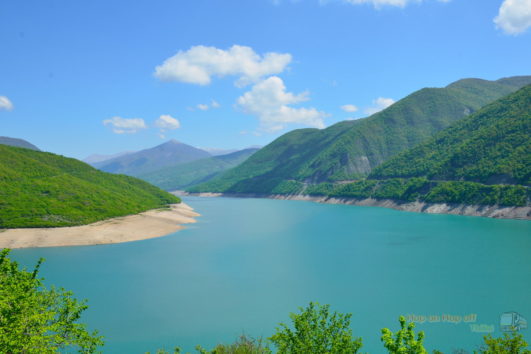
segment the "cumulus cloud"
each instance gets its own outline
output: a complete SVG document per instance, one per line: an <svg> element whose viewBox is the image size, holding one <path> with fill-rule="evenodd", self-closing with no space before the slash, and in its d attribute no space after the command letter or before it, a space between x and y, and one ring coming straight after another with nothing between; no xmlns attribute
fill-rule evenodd
<svg viewBox="0 0 531 354"><path fill-rule="evenodd" d="M180 51L155 68L155 76L164 81L174 81L202 85L207 85L211 83L213 77L238 76L236 84L241 87L258 81L263 77L283 72L292 59L290 54L282 54L273 52L262 55L257 54L251 47L235 45L227 50L199 45L191 47L188 51Z"/></svg>
<svg viewBox="0 0 531 354"><path fill-rule="evenodd" d="M174 130L180 128L180 122L176 119L169 115L162 115L155 121L155 125L159 128L163 130Z"/></svg>
<svg viewBox="0 0 531 354"><path fill-rule="evenodd" d="M494 22L498 28L504 31L506 34L517 35L527 30L531 25L531 0L504 0L499 10L498 16L494 18Z"/></svg>
<svg viewBox="0 0 531 354"><path fill-rule="evenodd" d="M365 109L364 112L369 115L375 114L376 113L390 106L396 102L392 98L388 98L380 97L374 100L373 101L373 106Z"/></svg>
<svg viewBox="0 0 531 354"><path fill-rule="evenodd" d="M114 133L119 134L131 134L136 133L141 130L148 128L143 119L139 118L131 118L129 119L116 116L110 119L104 120L103 123L106 126L111 126Z"/></svg>
<svg viewBox="0 0 531 354"><path fill-rule="evenodd" d="M197 107L200 110L206 111L207 110L210 108L208 104L198 104Z"/></svg>
<svg viewBox="0 0 531 354"><path fill-rule="evenodd" d="M343 111L351 113L354 112L358 111L358 107L354 105L350 104L346 104L346 105L341 106L341 108Z"/></svg>
<svg viewBox="0 0 531 354"><path fill-rule="evenodd" d="M9 111L13 110L14 106L10 100L5 96L0 96L0 111L5 110L5 111Z"/></svg>
<svg viewBox="0 0 531 354"><path fill-rule="evenodd" d="M262 129L272 132L284 129L286 124L294 123L317 128L324 128L324 124L323 119L328 115L324 112L317 111L315 108L296 108L289 106L309 100L307 91L297 95L287 92L282 78L272 76L254 85L251 90L239 97L237 101L237 106L245 113L257 116L260 121Z"/></svg>

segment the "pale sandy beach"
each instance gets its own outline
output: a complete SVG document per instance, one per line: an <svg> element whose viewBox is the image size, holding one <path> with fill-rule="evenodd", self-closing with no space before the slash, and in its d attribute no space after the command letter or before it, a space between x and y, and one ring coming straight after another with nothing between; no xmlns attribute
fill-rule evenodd
<svg viewBox="0 0 531 354"><path fill-rule="evenodd" d="M184 228L181 224L193 223L197 221L193 218L200 215L189 206L184 203L170 205L171 209L160 209L152 210L138 214L110 219L83 226L52 228L33 228L0 230L0 248L20 248L43 247L73 246L107 244L128 242L164 236Z"/></svg>

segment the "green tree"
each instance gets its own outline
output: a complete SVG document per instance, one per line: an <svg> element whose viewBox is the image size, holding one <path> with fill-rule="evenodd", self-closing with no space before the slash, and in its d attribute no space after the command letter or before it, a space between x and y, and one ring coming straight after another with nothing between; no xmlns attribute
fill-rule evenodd
<svg viewBox="0 0 531 354"><path fill-rule="evenodd" d="M269 338L278 348L278 353L356 353L362 345L361 337L354 339L350 327L351 314L342 314L335 312L331 313L328 305L320 305L311 301L306 309L300 308L301 314L291 313L290 315L294 329L290 329L286 324L281 323L275 334Z"/></svg>
<svg viewBox="0 0 531 354"><path fill-rule="evenodd" d="M82 312L87 309L85 302L76 300L71 292L56 288L46 289L42 283L42 279L38 278L38 272L43 260L39 260L33 271L29 272L24 269L19 269L18 264L8 258L9 250L5 249L0 252L0 353L56 353L59 349L77 350L81 353L94 353L99 345L103 345L102 337L98 336L96 331L91 333L87 331L85 325L78 323Z"/></svg>
<svg viewBox="0 0 531 354"><path fill-rule="evenodd" d="M474 353L481 354L530 354L531 352L530 350L526 349L528 347L528 343L524 340L522 335L518 333L514 332L510 334L505 333L503 337L499 338L494 338L490 335L484 336L484 340L485 344L480 350Z"/></svg>
<svg viewBox="0 0 531 354"><path fill-rule="evenodd" d="M393 332L386 328L381 329L382 335L381 340L384 344L384 346L391 354L426 354L428 353L423 346L424 332L419 332L417 337L415 340L415 334L414 330L415 324L412 322L408 324L403 316L399 316L399 320L401 329L395 333L393 338Z"/></svg>

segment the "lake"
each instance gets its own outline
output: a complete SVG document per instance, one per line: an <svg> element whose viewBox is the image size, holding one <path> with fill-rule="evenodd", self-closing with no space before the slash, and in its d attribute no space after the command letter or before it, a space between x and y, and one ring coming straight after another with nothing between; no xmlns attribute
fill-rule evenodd
<svg viewBox="0 0 531 354"><path fill-rule="evenodd" d="M483 332L494 330L493 335L499 335L499 319L502 312L515 311L531 321L531 222L448 215L434 215L404 212L381 208L320 204L308 202L259 199L211 198L189 197L184 200L202 214L197 223L166 237L115 245L13 250L13 258L30 267L41 257L47 258L40 271L46 282L74 291L76 297L89 299L89 309L84 314L83 320L106 337L105 353L140 353L178 346L190 351L198 344L210 349L218 342L231 343L243 332L255 337L272 335L278 323L289 321L289 314L313 301L331 305L332 310L352 313L352 328L355 335L363 337L363 352L384 353L379 337L381 328L398 329L398 315L416 316L421 321L416 328L426 332L425 347L451 353L453 349L465 348L470 352L482 342ZM531 328L521 332L531 343Z"/></svg>

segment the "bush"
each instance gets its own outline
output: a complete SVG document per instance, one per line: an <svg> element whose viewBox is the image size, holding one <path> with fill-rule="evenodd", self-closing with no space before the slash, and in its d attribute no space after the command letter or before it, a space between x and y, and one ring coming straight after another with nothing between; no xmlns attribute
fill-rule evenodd
<svg viewBox="0 0 531 354"><path fill-rule="evenodd" d="M356 353L362 345L362 338L352 338L352 331L349 327L352 314L331 313L328 305L321 306L317 303L310 302L306 309L300 308L301 314L290 313L290 317L293 323L294 329L290 329L287 325L281 323L275 334L269 338L278 348L278 353Z"/></svg>
<svg viewBox="0 0 531 354"><path fill-rule="evenodd" d="M60 289L46 289L38 277L38 270L44 260L40 259L34 270L30 273L24 269L20 270L17 263L8 259L9 249L4 249L0 254L0 353L55 353L62 349L72 349L77 348L80 353L94 353L99 345L103 345L102 337L97 336L97 331L90 333L86 330L85 325L78 323L82 312L88 308L84 301L79 301L72 297L73 293Z"/></svg>

